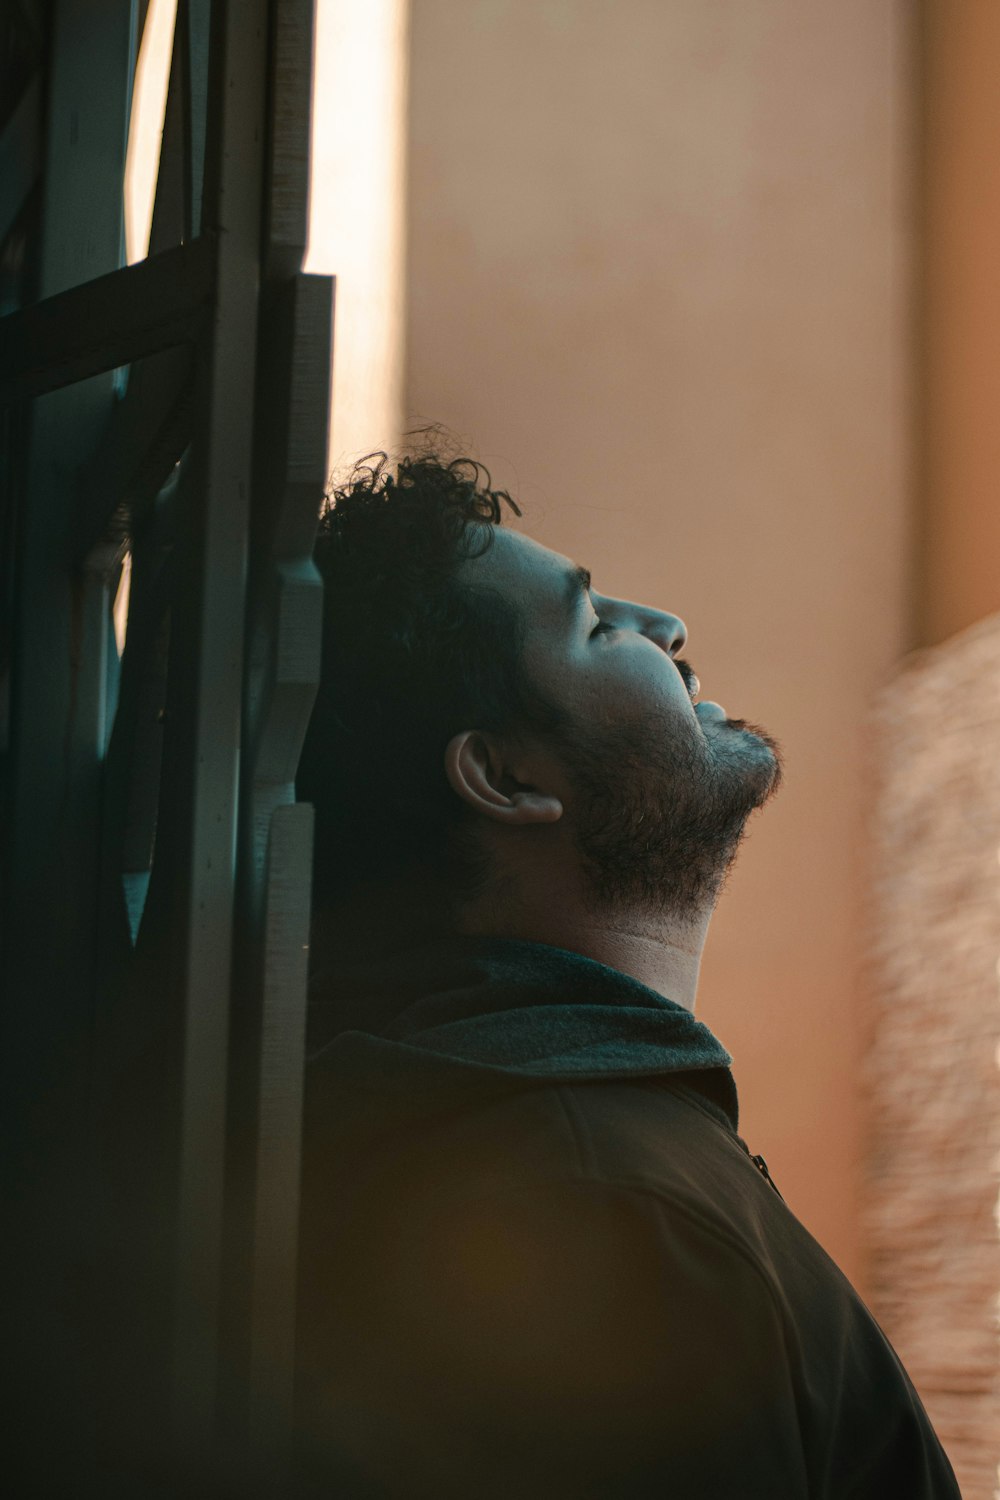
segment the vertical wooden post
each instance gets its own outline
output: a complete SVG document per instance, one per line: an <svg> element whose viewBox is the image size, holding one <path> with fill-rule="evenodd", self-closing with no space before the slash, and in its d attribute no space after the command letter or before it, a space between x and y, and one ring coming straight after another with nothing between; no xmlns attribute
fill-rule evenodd
<svg viewBox="0 0 1000 1500"><path fill-rule="evenodd" d="M311 864L312 809L294 804L294 775L318 677L321 584L310 557L325 475L333 282L300 274L307 225L313 0L180 0L148 265L123 269L122 183L139 5L110 7L55 0L51 41L39 303L0 319L0 390L15 400L35 397L21 478L10 492L18 547L12 704L3 1004L6 1186L29 1201L17 1270L27 1272L28 1307L18 1353L30 1361L24 1451L41 1447L53 1393L69 1414L65 1452L51 1459L52 1495L70 1473L80 1495L103 1474L144 1492L151 1483L214 1483L220 1460L220 1395L237 1448L258 1454L277 1483L291 1418L300 1123ZM124 548L134 553L129 623L120 675L109 602ZM16 132L0 141L31 176ZM140 289L170 287L170 308ZM21 420L5 429L16 448Z"/></svg>

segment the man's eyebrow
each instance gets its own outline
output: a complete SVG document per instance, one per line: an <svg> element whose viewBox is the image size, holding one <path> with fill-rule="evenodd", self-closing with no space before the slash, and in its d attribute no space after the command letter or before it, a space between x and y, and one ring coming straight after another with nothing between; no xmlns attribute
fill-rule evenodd
<svg viewBox="0 0 1000 1500"><path fill-rule="evenodd" d="M566 576L566 583L564 595L564 601L566 610L571 613L575 613L582 595L590 591L592 576L590 570L579 566Z"/></svg>

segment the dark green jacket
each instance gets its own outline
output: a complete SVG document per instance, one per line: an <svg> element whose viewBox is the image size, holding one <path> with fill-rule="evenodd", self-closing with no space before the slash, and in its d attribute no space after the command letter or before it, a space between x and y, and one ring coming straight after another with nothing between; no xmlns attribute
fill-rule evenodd
<svg viewBox="0 0 1000 1500"><path fill-rule="evenodd" d="M405 951L315 989L307 1093L298 1397L302 1493L411 1500L841 1500L959 1500L953 1472L898 1357L849 1283L791 1212L737 1134L737 1097L725 1049L686 1010L626 976L574 953L520 941L461 939Z"/></svg>

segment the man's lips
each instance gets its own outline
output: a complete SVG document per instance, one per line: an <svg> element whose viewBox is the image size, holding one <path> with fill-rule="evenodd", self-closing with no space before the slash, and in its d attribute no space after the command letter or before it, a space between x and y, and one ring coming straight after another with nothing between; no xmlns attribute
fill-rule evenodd
<svg viewBox="0 0 1000 1500"><path fill-rule="evenodd" d="M699 717L709 719L717 719L724 720L729 717L723 707L712 700L701 700L695 706L695 710Z"/></svg>
<svg viewBox="0 0 1000 1500"><path fill-rule="evenodd" d="M700 682L698 676L687 662L683 660L679 660L674 663L682 679L689 697L693 700L700 691Z"/></svg>

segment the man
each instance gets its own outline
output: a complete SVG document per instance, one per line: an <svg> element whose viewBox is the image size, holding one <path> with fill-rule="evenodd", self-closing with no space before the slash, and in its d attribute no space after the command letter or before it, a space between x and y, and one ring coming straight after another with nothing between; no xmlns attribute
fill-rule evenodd
<svg viewBox="0 0 1000 1500"><path fill-rule="evenodd" d="M324 518L315 556L327 583L323 683L303 758L298 789L318 810L311 1058L307 1091L298 1407L302 1480L336 1496L719 1500L955 1500L956 1480L902 1365L852 1288L791 1212L740 1136L730 1056L693 1013L707 927L751 814L777 791L781 751L768 733L699 698L682 621L667 612L604 596L572 561L500 526L502 500L478 465L429 457L360 469Z"/></svg>

